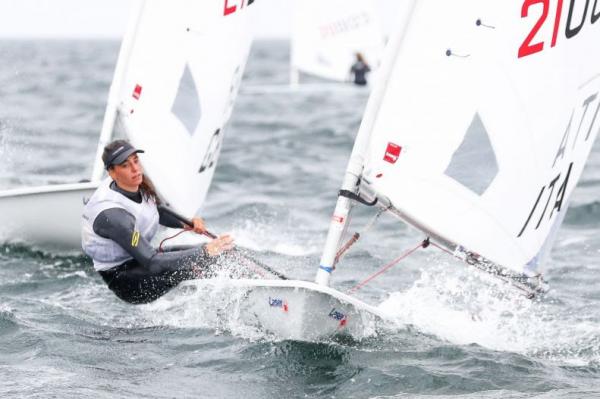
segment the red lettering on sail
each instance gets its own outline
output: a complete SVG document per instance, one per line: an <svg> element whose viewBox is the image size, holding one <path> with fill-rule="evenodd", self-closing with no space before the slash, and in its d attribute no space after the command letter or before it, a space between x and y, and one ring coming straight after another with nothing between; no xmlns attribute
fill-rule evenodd
<svg viewBox="0 0 600 399"><path fill-rule="evenodd" d="M564 0L556 0L556 10L553 15L550 15L550 0L523 0L521 11L521 18L529 18L529 9L537 5L541 5L541 13L518 50L518 58L521 58L544 51L546 42L550 40L550 48L555 47L560 38L559 33L563 11ZM593 0L593 6L591 0L570 0L567 12L567 18L564 35L565 39L571 39L577 36L583 31L587 30L586 25L594 25L600 18L600 13L597 9L599 2L598 0ZM551 38L545 33L544 24L548 21L553 24L552 34Z"/></svg>
<svg viewBox="0 0 600 399"><path fill-rule="evenodd" d="M228 4L229 0L224 0L224 16L226 16L235 12L237 8L237 6L236 5L230 6Z"/></svg>
<svg viewBox="0 0 600 399"><path fill-rule="evenodd" d="M255 0L224 0L224 14L222 15L226 16L234 13L238 11L238 4L239 6L239 10L243 9L245 5L246 6L249 6L253 4ZM238 3L233 5L228 5L231 3Z"/></svg>

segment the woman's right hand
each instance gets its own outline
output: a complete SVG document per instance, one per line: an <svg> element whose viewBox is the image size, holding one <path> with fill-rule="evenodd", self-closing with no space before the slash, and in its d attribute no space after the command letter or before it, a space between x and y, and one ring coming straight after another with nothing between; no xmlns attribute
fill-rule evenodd
<svg viewBox="0 0 600 399"><path fill-rule="evenodd" d="M205 249L208 255L212 257L219 255L225 251L233 249L233 238L228 235L222 235L215 239L205 245Z"/></svg>

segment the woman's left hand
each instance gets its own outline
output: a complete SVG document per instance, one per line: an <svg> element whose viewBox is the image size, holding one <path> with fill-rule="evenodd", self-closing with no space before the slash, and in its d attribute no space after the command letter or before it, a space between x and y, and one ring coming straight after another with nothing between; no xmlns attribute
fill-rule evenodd
<svg viewBox="0 0 600 399"><path fill-rule="evenodd" d="M197 233L200 234L204 233L206 231L203 219L201 218L194 218L192 219L193 225L192 230Z"/></svg>
<svg viewBox="0 0 600 399"><path fill-rule="evenodd" d="M228 235L223 235L214 239L205 245L204 247L207 254L212 257L217 256L226 251L233 249L233 238Z"/></svg>

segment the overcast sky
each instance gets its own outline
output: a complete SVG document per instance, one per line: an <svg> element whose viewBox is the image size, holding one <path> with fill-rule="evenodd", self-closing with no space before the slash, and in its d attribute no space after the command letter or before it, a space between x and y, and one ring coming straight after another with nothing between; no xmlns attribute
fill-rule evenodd
<svg viewBox="0 0 600 399"><path fill-rule="evenodd" d="M123 36L132 0L0 0L0 37L53 38L119 38ZM289 35L291 0L256 0L262 4L263 11L257 24L257 37L285 37ZM387 8L383 14L384 24L389 24L390 12L400 0L370 0L376 2L379 8Z"/></svg>

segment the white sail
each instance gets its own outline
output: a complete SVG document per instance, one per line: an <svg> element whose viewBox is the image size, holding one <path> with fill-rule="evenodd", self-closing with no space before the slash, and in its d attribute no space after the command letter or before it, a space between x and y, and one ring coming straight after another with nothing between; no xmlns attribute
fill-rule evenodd
<svg viewBox="0 0 600 399"><path fill-rule="evenodd" d="M188 217L194 215L204 200L212 178L222 142L224 128L231 114L252 41L249 23L249 14L254 7L252 0L228 1L161 0L145 2L141 11L132 47L129 53L123 80L118 96L119 121L124 125L127 136L134 145L146 151L141 158L146 172L152 180L161 196L174 208Z"/></svg>
<svg viewBox="0 0 600 399"><path fill-rule="evenodd" d="M102 160L102 156L104 148L113 138L120 100L120 90L123 84L122 82L125 77L127 66L137 33L140 20L143 14L145 0L136 0L131 7L128 25L121 44L118 58L109 92L104 116L97 147L96 155L92 172L91 181L100 183L105 173L104 164Z"/></svg>
<svg viewBox="0 0 600 399"><path fill-rule="evenodd" d="M368 150L357 155L360 162L365 155L362 182L380 198L389 200L398 215L460 254L479 256L517 272L531 274L535 271L562 219L600 126L600 53L596 50L600 39L600 9L596 2L458 0L453 2L418 0L401 44L384 62L391 64L391 73L382 84L385 88L381 104L369 112L375 113L373 127L367 134Z"/></svg>
<svg viewBox="0 0 600 399"><path fill-rule="evenodd" d="M291 48L291 61L292 75L297 71L336 81L344 81L348 79L350 67L355 60L355 53L360 51L373 70L380 64L380 59L384 46L384 37L380 22L371 0L296 0L294 3L292 29Z"/></svg>

